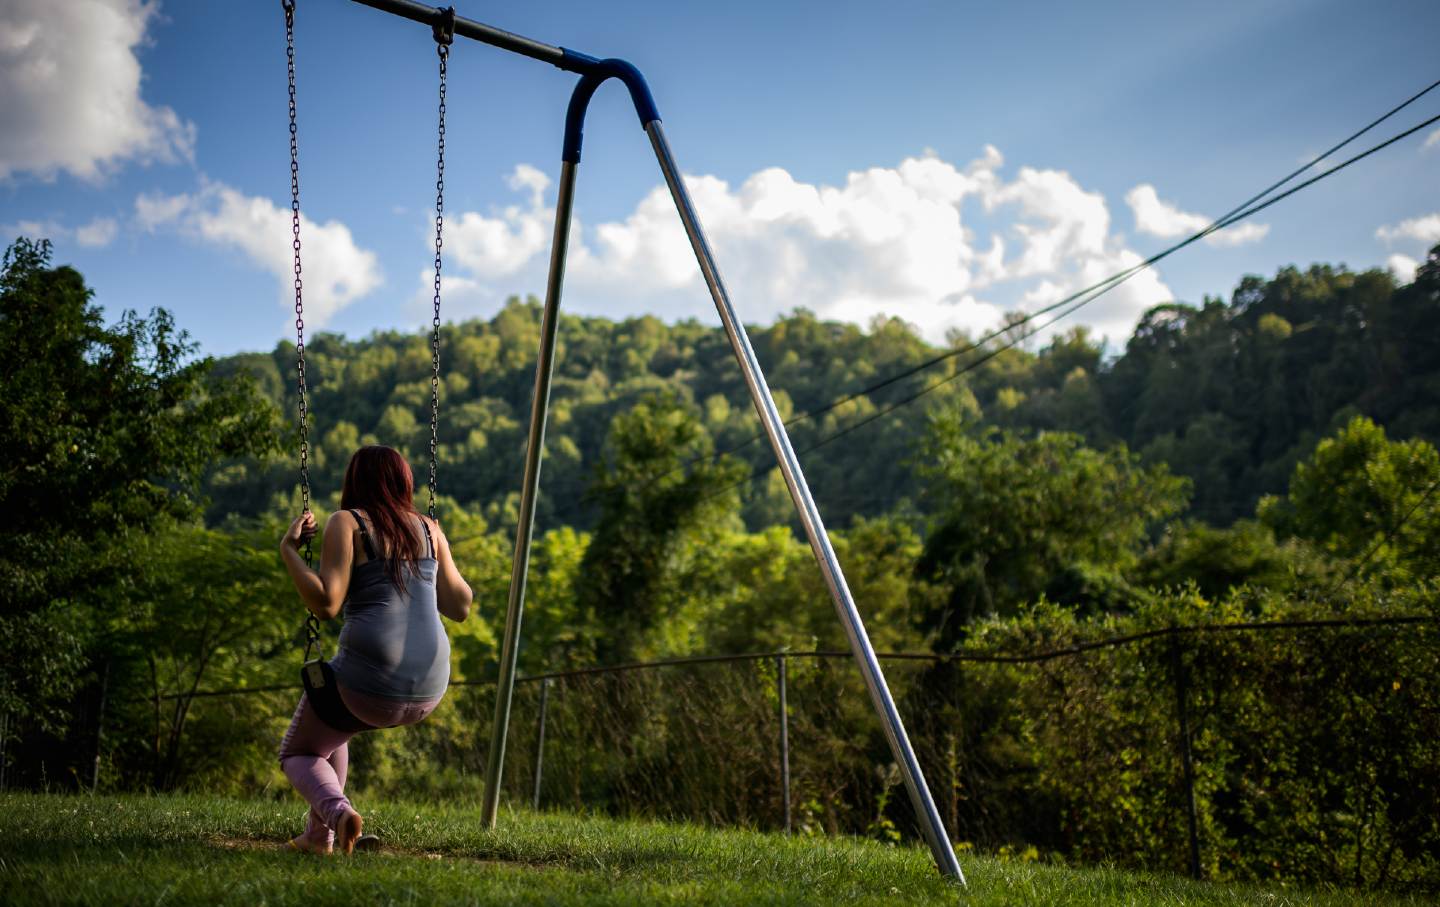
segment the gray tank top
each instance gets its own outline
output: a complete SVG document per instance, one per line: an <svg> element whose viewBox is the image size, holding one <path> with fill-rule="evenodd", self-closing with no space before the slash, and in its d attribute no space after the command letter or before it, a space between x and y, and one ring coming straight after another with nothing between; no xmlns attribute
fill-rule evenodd
<svg viewBox="0 0 1440 907"><path fill-rule="evenodd" d="M436 593L437 562L428 524L423 523L430 555L417 561L406 573L404 589L397 589L386 574L386 561L377 557L363 519L353 510L369 560L352 570L337 654L330 662L340 683L351 690L383 698L407 701L424 701L442 698L449 678L449 643L438 612Z"/></svg>

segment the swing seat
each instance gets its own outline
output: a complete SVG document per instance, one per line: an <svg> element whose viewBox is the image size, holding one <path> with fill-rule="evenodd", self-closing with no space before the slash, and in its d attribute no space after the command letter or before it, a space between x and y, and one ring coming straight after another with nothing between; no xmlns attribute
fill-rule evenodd
<svg viewBox="0 0 1440 907"><path fill-rule="evenodd" d="M316 658L302 665L301 677L307 698L321 720L335 730L350 733L356 733L377 728L361 720L350 711L341 697L332 667L326 660Z"/></svg>

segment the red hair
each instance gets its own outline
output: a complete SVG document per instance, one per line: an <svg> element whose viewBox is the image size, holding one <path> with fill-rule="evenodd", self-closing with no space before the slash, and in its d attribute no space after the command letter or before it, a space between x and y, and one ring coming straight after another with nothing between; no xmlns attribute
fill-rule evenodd
<svg viewBox="0 0 1440 907"><path fill-rule="evenodd" d="M341 509L362 509L371 524L369 528L378 554L388 553L387 575L397 588L403 588L406 574L422 556L422 547L409 516L417 513L413 504L413 475L410 467L401 454L392 448L377 445L363 447L356 451L348 464L342 489Z"/></svg>

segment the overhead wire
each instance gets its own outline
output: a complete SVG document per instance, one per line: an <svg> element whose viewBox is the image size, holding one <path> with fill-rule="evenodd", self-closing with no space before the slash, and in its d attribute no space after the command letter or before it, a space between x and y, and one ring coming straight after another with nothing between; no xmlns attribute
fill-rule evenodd
<svg viewBox="0 0 1440 907"><path fill-rule="evenodd" d="M1084 298L1076 298L1081 294L1075 294L1038 310L1029 317L1050 312L1067 302L1074 303L1033 330L1019 333L1007 342L986 350L984 354L960 368L956 372L882 408L797 452L797 457L823 447L956 380L1008 349L1059 321L1118 286L1162 258L1214 232L1260 212L1331 175L1439 121L1438 114L1268 199L1229 213L1206 228L1143 262L1091 287ZM716 492L717 496L763 477L776 467L767 465L752 472L751 476L741 482ZM1316 162L1310 162L1298 172L1309 169ZM1322 161L1328 152L1315 159ZM977 349L973 346L961 351Z"/></svg>
<svg viewBox="0 0 1440 907"><path fill-rule="evenodd" d="M788 427L824 414L838 407L934 367L959 355L977 349L1038 317L1103 288L1108 289L1112 282L1119 283L1174 253L1254 212L1242 213L1249 207L1323 161L1330 156L1440 86L1438 79L1272 184L1234 207L1203 229L1143 261L1032 312L973 341L938 354L917 364L820 406L791 417L783 423ZM762 438L763 434L757 433L745 441L720 453L733 453ZM1392 143L1434 122L1433 118L1384 143Z"/></svg>
<svg viewBox="0 0 1440 907"><path fill-rule="evenodd" d="M969 352L985 350L983 354L954 373L887 406L796 453L802 455L824 446L950 383L1086 305L1178 251L1263 210L1309 186L1439 121L1438 114L1272 197L1267 197L1440 86L1439 78L1314 157L1234 207L1202 229L1139 262L1097 282L1028 313L974 341L952 348L818 407L799 413L783 421L786 428L811 420ZM702 461L738 452L765 436L758 432L739 444L692 458L668 470L642 480L642 489ZM1035 319L1059 310L1063 311L1032 330L1020 331ZM572 512L593 496L585 495L557 512L562 514ZM774 465L756 469L742 485L770 473ZM988 349L986 345L1009 334L1010 341Z"/></svg>

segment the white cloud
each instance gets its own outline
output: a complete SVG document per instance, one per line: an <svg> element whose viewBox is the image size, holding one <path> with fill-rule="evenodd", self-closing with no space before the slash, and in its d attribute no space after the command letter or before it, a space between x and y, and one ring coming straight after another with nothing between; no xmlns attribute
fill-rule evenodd
<svg viewBox="0 0 1440 907"><path fill-rule="evenodd" d="M1410 240L1428 245L1440 243L1440 212L1409 219L1394 225L1382 226L1376 230L1376 237L1387 243L1392 243Z"/></svg>
<svg viewBox="0 0 1440 907"><path fill-rule="evenodd" d="M33 240L48 239L52 242L69 238L70 230L54 220L39 221L26 219L0 226L0 241L7 244L16 237L23 236Z"/></svg>
<svg viewBox="0 0 1440 907"><path fill-rule="evenodd" d="M551 183L549 177L537 168L527 164L519 164L507 180L507 185L516 192L527 188L531 193L531 206L536 207L540 206L545 191Z"/></svg>
<svg viewBox="0 0 1440 907"><path fill-rule="evenodd" d="M1177 238L1194 234L1208 227L1213 220L1203 215L1186 212L1160 198L1153 185L1139 184L1126 194L1125 200L1132 210L1137 231L1164 238ZM1269 224L1241 223L1215 232L1207 236L1204 241L1212 246L1229 247L1260 240L1269 232Z"/></svg>
<svg viewBox="0 0 1440 907"><path fill-rule="evenodd" d="M1408 283L1414 280L1416 271L1419 267L1419 262L1415 259L1402 254L1393 254L1387 259L1386 266L1402 283Z"/></svg>
<svg viewBox="0 0 1440 907"><path fill-rule="evenodd" d="M1102 195L1084 190L1067 172L1026 167L1006 180L1001 153L989 147L981 158L961 168L930 154L850 174L842 185L806 184L779 167L756 172L737 187L713 176L685 177L731 294L747 321L765 321L801 305L824 317L864 323L879 314L903 317L936 341L955 327L975 334L995 327L1007 308L1031 309L1059 299L1141 259L1112 234L1108 208ZM713 308L666 188L657 185L622 219L588 226L577 220L572 230L566 290L567 308L613 315L652 311L671 317L713 318ZM542 287L554 212L541 201L550 181L536 169L522 164L508 180L513 191L530 193L529 205L461 215L446 242L460 273L446 272L446 297L462 310L494 305L507 295ZM1114 338L1127 336L1141 310L1172 296L1154 272L1135 278L1078 316ZM415 304L429 300L430 273L422 273Z"/></svg>
<svg viewBox="0 0 1440 907"><path fill-rule="evenodd" d="M153 194L138 196L135 203L137 225L143 230L149 232L164 224L171 222L179 218L191 203L192 197L184 194L173 196Z"/></svg>
<svg viewBox="0 0 1440 907"><path fill-rule="evenodd" d="M7 242L17 236L24 236L34 239L47 239L59 244L73 240L80 246L87 248L99 248L109 245L118 234L119 226L114 218L96 217L88 223L73 229L53 219L41 221L24 220L0 226L0 241Z"/></svg>
<svg viewBox="0 0 1440 907"><path fill-rule="evenodd" d="M81 179L95 181L125 161L172 161L193 158L195 127L167 107L151 107L140 98L142 71L134 50L141 44L158 5L137 0L9 0L0 6L0 158L0 180L24 171L48 180L63 170Z"/></svg>
<svg viewBox="0 0 1440 907"><path fill-rule="evenodd" d="M75 234L76 241L81 247L96 248L108 246L114 240L118 233L118 222L112 218L98 217L76 229Z"/></svg>
<svg viewBox="0 0 1440 907"><path fill-rule="evenodd" d="M1139 184L1125 196L1125 201L1132 209L1137 230L1164 238L1173 238L1195 233L1209 225L1210 220L1202 215L1183 212L1174 206L1159 199L1158 194L1151 184Z"/></svg>
<svg viewBox="0 0 1440 907"><path fill-rule="evenodd" d="M1428 150L1440 147L1440 128L1429 133L1426 137L1422 145L1422 150Z"/></svg>
<svg viewBox="0 0 1440 907"><path fill-rule="evenodd" d="M291 213L267 199L249 196L222 184L208 183L197 193L172 196L142 195L136 199L136 222L147 231L169 227L216 245L236 249L276 278L279 298L287 308L293 303L291 231ZM375 254L356 245L348 226L335 220L319 224L302 215L301 231L306 325L320 328L341 309L380 286L383 280Z"/></svg>
<svg viewBox="0 0 1440 907"><path fill-rule="evenodd" d="M1236 246L1262 239L1267 235L1270 229L1270 225L1250 222L1245 222L1223 228L1205 237L1204 242L1217 247L1229 247Z"/></svg>

